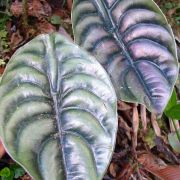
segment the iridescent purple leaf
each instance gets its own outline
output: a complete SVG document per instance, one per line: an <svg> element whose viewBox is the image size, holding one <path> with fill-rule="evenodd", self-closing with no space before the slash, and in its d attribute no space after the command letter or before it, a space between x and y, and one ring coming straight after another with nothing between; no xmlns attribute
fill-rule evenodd
<svg viewBox="0 0 180 180"><path fill-rule="evenodd" d="M171 95L173 87L177 78L178 68L177 57L175 43L172 31L166 20L166 19L156 4L151 0L75 0L73 7L72 18L75 40L75 42L93 54L108 72L116 89L116 93L121 100L145 104L148 109L158 114L161 114L165 107Z"/></svg>

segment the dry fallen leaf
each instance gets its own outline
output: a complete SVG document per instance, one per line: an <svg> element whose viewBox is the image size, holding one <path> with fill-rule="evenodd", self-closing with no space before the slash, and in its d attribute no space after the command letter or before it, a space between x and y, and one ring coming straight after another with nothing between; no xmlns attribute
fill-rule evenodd
<svg viewBox="0 0 180 180"><path fill-rule="evenodd" d="M51 12L51 8L49 4L44 0L33 0L30 2L28 2L28 14L29 16L33 16L39 18L42 16L50 16ZM11 4L10 10L13 16L18 17L22 15L23 13L23 7L22 2L20 2L16 0L16 1Z"/></svg>
<svg viewBox="0 0 180 180"><path fill-rule="evenodd" d="M43 21L39 21L37 24L37 28L40 34L41 33L51 33L56 31L56 29L52 24L45 20L41 20Z"/></svg>
<svg viewBox="0 0 180 180"><path fill-rule="evenodd" d="M161 131L159 126L157 122L157 118L155 114L151 113L151 122L153 127L156 134L156 136L160 137L161 135Z"/></svg>
<svg viewBox="0 0 180 180"><path fill-rule="evenodd" d="M144 105L140 105L140 113L142 125L144 133L148 132L147 131L147 118L146 107Z"/></svg>
<svg viewBox="0 0 180 180"><path fill-rule="evenodd" d="M119 115L118 121L119 127L123 129L129 140L131 140L131 134L132 130L128 125L124 119L120 116Z"/></svg>
<svg viewBox="0 0 180 180"><path fill-rule="evenodd" d="M124 102L119 100L118 103L118 110L125 111L133 109L132 108L132 106Z"/></svg>
<svg viewBox="0 0 180 180"><path fill-rule="evenodd" d="M0 160L2 158L5 153L5 149L0 139Z"/></svg>
<svg viewBox="0 0 180 180"><path fill-rule="evenodd" d="M34 180L27 174L25 175L19 179L23 180Z"/></svg>
<svg viewBox="0 0 180 180"><path fill-rule="evenodd" d="M136 149L137 145L137 141L139 126L139 117L138 110L136 105L134 105L133 110L132 125L133 123L133 137L132 135L133 142L132 140L133 144L133 148Z"/></svg>
<svg viewBox="0 0 180 180"><path fill-rule="evenodd" d="M15 0L15 2L13 2L10 8L10 10L13 16L14 15L15 17L19 17L23 12L22 5L22 3L18 2L20 1Z"/></svg>
<svg viewBox="0 0 180 180"><path fill-rule="evenodd" d="M173 166L165 164L162 160L158 158L151 154L143 154L138 158L138 162L142 165L145 170L153 174L163 180L179 180L180 178L180 166Z"/></svg>
<svg viewBox="0 0 180 180"><path fill-rule="evenodd" d="M10 41L10 46L12 50L16 49L17 47L17 45L18 47L23 40L23 37L21 36L19 30L18 30L12 34Z"/></svg>
<svg viewBox="0 0 180 180"><path fill-rule="evenodd" d="M112 163L111 162L109 169L110 174L114 177L116 177L117 173L118 166L116 165L118 164Z"/></svg>
<svg viewBox="0 0 180 180"><path fill-rule="evenodd" d="M71 12L72 4L72 0L67 0L67 4L68 10L70 10Z"/></svg>
<svg viewBox="0 0 180 180"><path fill-rule="evenodd" d="M0 67L0 74L2 75L4 71L4 67Z"/></svg>
<svg viewBox="0 0 180 180"><path fill-rule="evenodd" d="M174 8L170 9L167 13L167 15L171 17L171 15L172 17L175 12L176 12L177 8Z"/></svg>

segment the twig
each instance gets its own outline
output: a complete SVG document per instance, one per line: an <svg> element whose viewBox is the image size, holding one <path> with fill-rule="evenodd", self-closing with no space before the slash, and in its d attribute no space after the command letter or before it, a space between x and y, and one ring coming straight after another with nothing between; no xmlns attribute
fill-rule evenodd
<svg viewBox="0 0 180 180"><path fill-rule="evenodd" d="M131 140L132 139L131 136L132 129L130 128L126 122L125 120L124 122L124 120L120 115L118 120L119 122L119 127L120 127L124 130L126 135L127 135L128 139Z"/></svg>
<svg viewBox="0 0 180 180"><path fill-rule="evenodd" d="M160 137L161 135L161 131L157 122L157 119L155 114L151 113L151 122L155 132L156 136Z"/></svg>
<svg viewBox="0 0 180 180"><path fill-rule="evenodd" d="M179 122L180 121L174 120L169 118L170 128L171 132L175 132L177 128L178 131L180 129ZM173 124L173 122L174 122L174 123Z"/></svg>
<svg viewBox="0 0 180 180"><path fill-rule="evenodd" d="M124 102L119 100L118 103L118 110L123 111L131 110L132 108L133 107L128 104Z"/></svg>
<svg viewBox="0 0 180 180"><path fill-rule="evenodd" d="M133 145L134 147L132 148L136 149L137 145L137 137L139 126L139 116L138 112L137 107L138 106L134 105L133 110L133 117L132 121L133 119L132 125L133 123L133 135L132 139L133 141Z"/></svg>
<svg viewBox="0 0 180 180"><path fill-rule="evenodd" d="M139 168L138 166L136 171L139 179L140 180L142 180L142 178L141 174L139 170Z"/></svg>
<svg viewBox="0 0 180 180"><path fill-rule="evenodd" d="M180 134L176 125L175 120L172 119L172 122L174 126L177 137L180 143ZM178 121L178 123L179 123L179 122Z"/></svg>
<svg viewBox="0 0 180 180"><path fill-rule="evenodd" d="M144 105L140 105L140 112L142 124L143 130L145 133L147 130L147 122L146 111L146 107Z"/></svg>

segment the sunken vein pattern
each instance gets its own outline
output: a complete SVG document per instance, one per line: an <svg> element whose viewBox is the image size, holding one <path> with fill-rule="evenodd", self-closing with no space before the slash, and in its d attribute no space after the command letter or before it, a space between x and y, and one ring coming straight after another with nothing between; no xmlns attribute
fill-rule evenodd
<svg viewBox="0 0 180 180"><path fill-rule="evenodd" d="M75 45L65 40L62 36L55 34L43 35L39 36L17 51L10 61L2 78L0 89L0 132L4 143L10 155L26 169L34 179L38 180L43 179L50 180L92 180L101 179L105 171L110 160L114 145L117 126L116 107L116 96L109 79L106 73L97 61Z"/></svg>
<svg viewBox="0 0 180 180"><path fill-rule="evenodd" d="M175 44L171 28L169 26L164 16L155 3L151 0L75 0L74 3L72 17L75 40L75 42L92 53L105 68L110 75L116 90L118 97L122 100L141 103L146 105L149 110L161 114L169 99L178 74L178 67Z"/></svg>

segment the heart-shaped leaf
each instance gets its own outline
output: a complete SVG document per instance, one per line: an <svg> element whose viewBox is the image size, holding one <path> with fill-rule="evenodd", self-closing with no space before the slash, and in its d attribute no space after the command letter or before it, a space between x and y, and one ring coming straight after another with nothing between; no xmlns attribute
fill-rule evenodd
<svg viewBox="0 0 180 180"><path fill-rule="evenodd" d="M43 179L50 180L67 180L83 179L90 180L101 179L109 163L115 142L115 137L117 126L116 97L111 83L105 71L97 61L77 46L57 34L43 35L39 36L17 51L13 56L8 65L2 78L0 89L0 134L4 144L9 154L28 171L31 176L37 180Z"/></svg>
<svg viewBox="0 0 180 180"><path fill-rule="evenodd" d="M161 115L171 95L174 84L177 78L178 68L177 57L175 43L171 28L169 26L164 16L155 3L151 0L74 0L72 18L75 40L75 42L86 49L94 55L105 68L110 75L117 93L118 98L130 102L137 102L146 105L149 110Z"/></svg>

